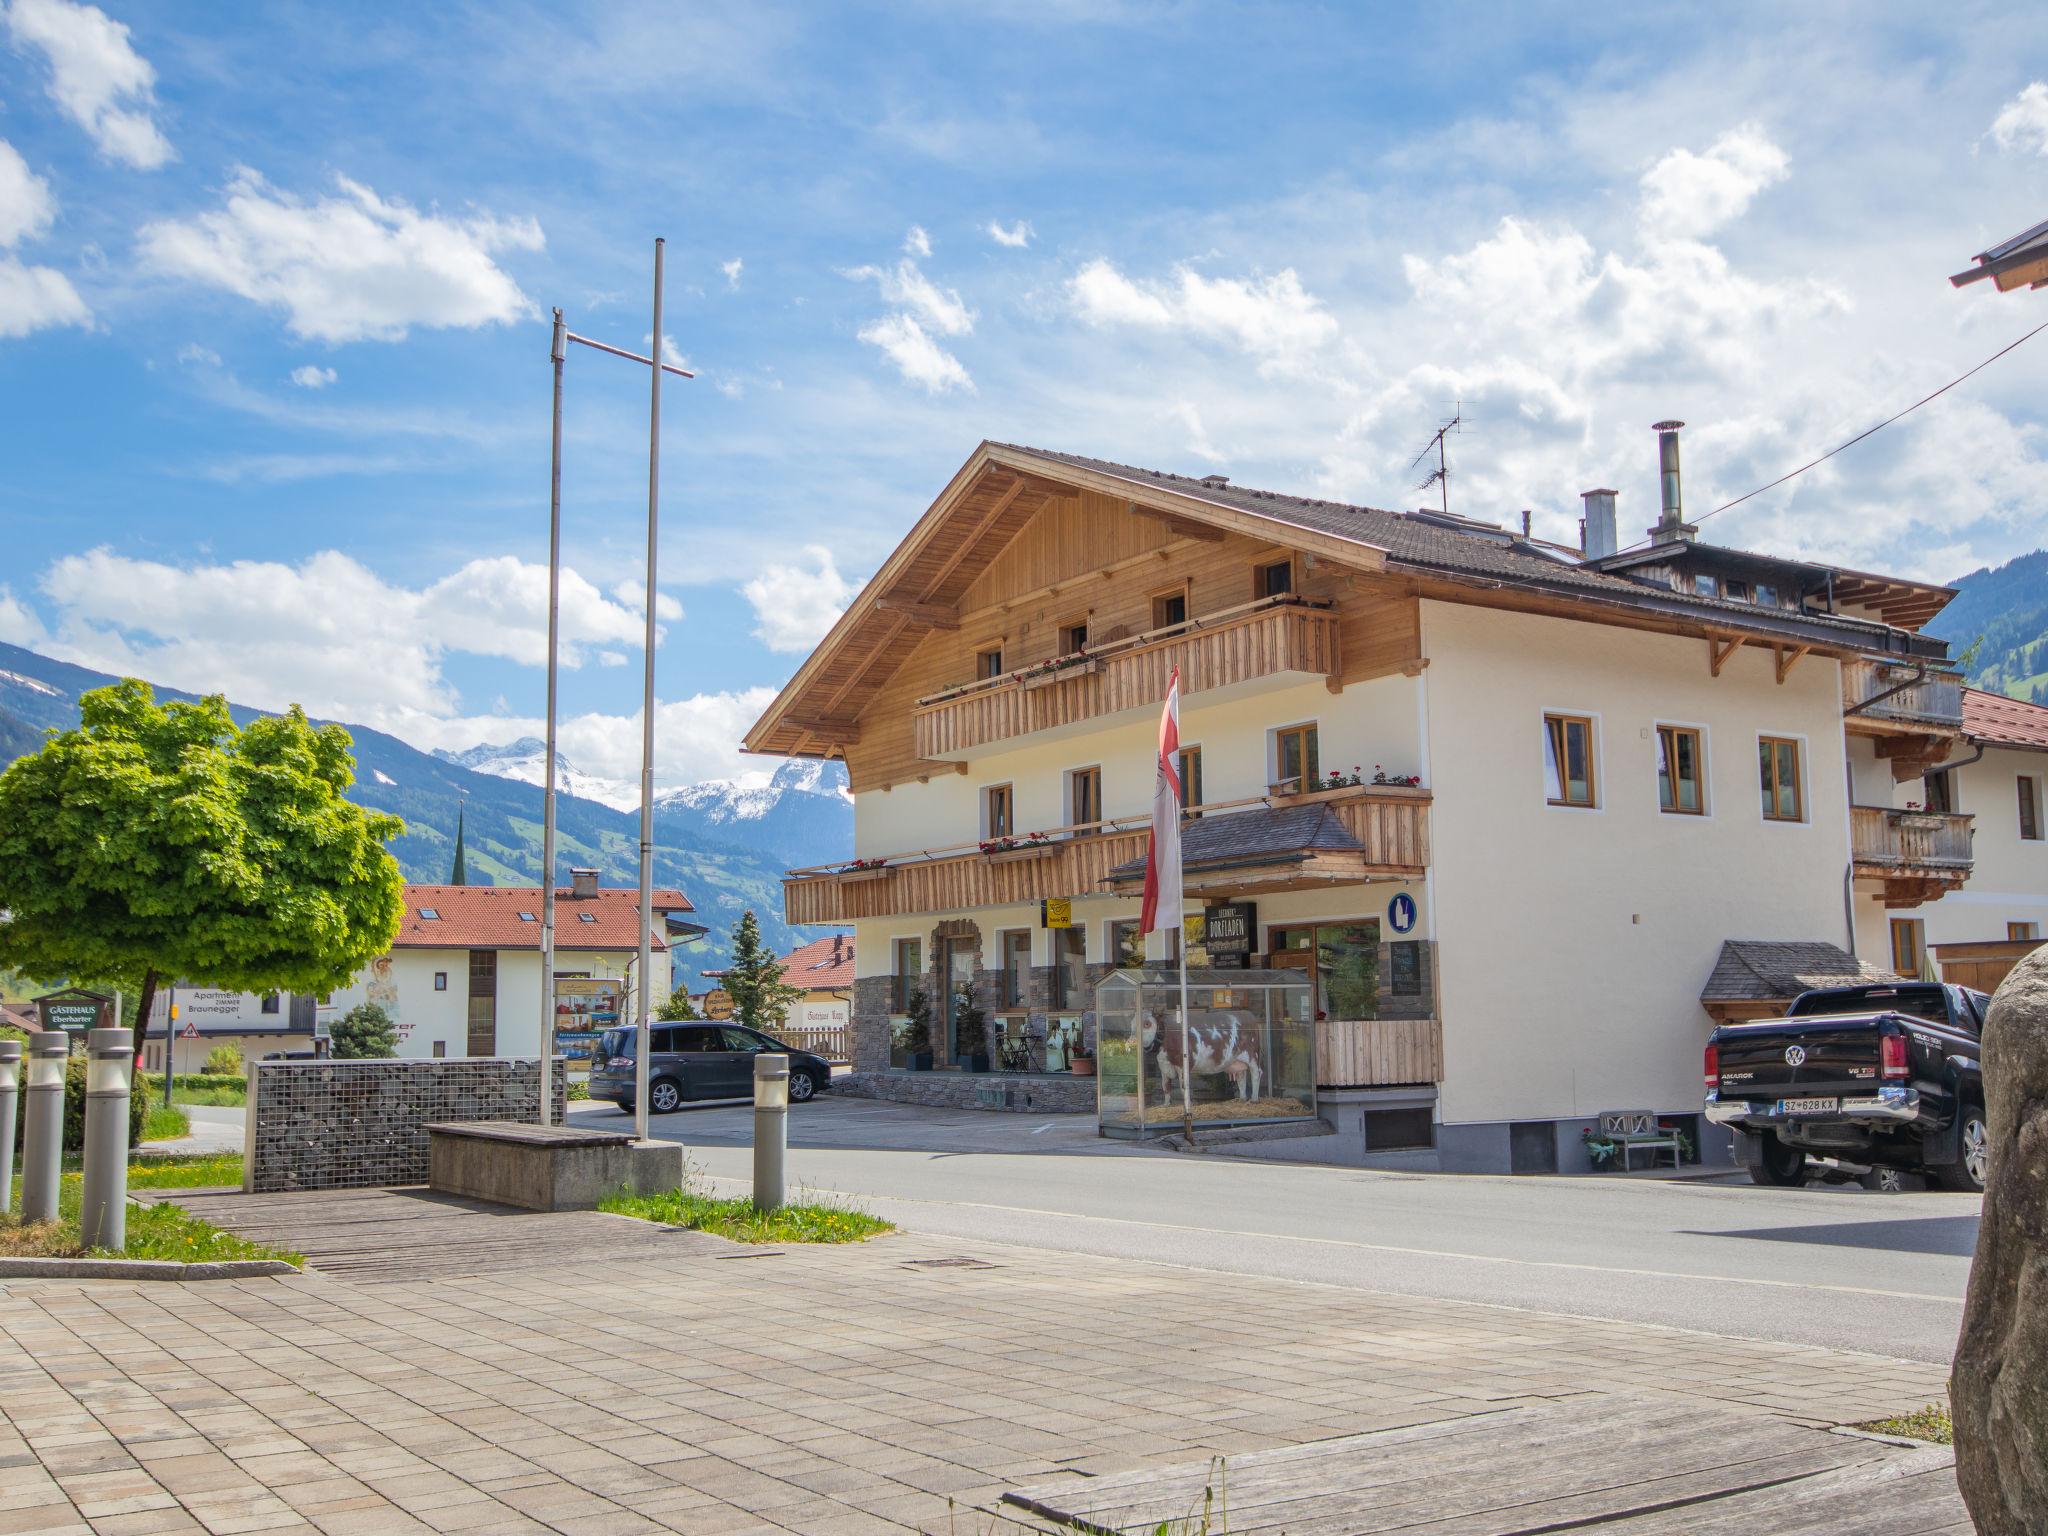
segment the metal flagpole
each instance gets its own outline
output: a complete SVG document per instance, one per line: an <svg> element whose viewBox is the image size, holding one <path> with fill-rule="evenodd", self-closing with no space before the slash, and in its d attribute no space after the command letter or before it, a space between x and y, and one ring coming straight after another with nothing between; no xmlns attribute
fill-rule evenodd
<svg viewBox="0 0 2048 1536"><path fill-rule="evenodd" d="M1179 985L1183 1054L1182 1086L1184 1131L1184 1144L1188 1150L1193 1150L1191 1086L1193 1056L1191 1052L1189 1017L1190 1012L1187 970L1187 941L1183 914L1178 909L1174 915L1178 925ZM1176 850L1181 866L1178 888L1184 892L1184 859L1179 852L1179 839L1176 837ZM1186 791L1183 784L1180 790L1184 798ZM1178 817L1180 808L1177 804L1175 812Z"/></svg>
<svg viewBox="0 0 2048 1536"><path fill-rule="evenodd" d="M656 238L654 252L653 320L650 346L651 376L646 575L643 596L645 615L643 713L639 861L639 1003L636 1034L635 1073L636 1138L648 1140L649 1055L651 1050L653 894L653 786L656 626L656 576L658 528L660 410L663 378L663 239Z"/></svg>
<svg viewBox="0 0 2048 1536"><path fill-rule="evenodd" d="M553 380L551 479L550 506L542 892L540 1062L539 1124L546 1127L552 1119L552 1065L554 1056L555 876L557 745L557 709L563 390L566 355L566 329L561 308L554 308L551 353Z"/></svg>

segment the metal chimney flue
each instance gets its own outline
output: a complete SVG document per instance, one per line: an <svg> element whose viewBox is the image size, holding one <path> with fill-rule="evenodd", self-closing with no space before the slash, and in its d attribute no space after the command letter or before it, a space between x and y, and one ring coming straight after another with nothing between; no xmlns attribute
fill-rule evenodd
<svg viewBox="0 0 2048 1536"><path fill-rule="evenodd" d="M1658 435L1661 500L1659 524L1648 531L1654 542L1690 541L1698 530L1683 520L1680 458L1678 433L1685 423L1677 420L1665 420L1652 425Z"/></svg>
<svg viewBox="0 0 2048 1536"><path fill-rule="evenodd" d="M1581 492L1585 514L1582 524L1582 542L1584 558L1594 560L1615 554L1618 548L1616 502L1617 491L1607 488L1599 488Z"/></svg>

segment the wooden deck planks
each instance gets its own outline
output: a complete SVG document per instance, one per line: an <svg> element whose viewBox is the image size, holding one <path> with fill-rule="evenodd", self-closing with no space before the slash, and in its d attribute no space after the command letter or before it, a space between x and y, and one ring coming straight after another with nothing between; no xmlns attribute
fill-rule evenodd
<svg viewBox="0 0 2048 1536"><path fill-rule="evenodd" d="M1969 1530L1946 1450L1906 1450L1866 1438L1832 1434L1772 1417L1680 1399L1601 1396L1247 1455L1218 1469L1207 1463L1015 1490L1003 1502L1043 1517L1104 1531L1148 1531L1202 1512L1206 1488L1226 1499L1233 1536L1375 1536L1427 1532L1432 1536L1525 1536L1583 1528L1648 1536L1752 1536L1761 1529L1788 1536L1892 1536Z"/></svg>

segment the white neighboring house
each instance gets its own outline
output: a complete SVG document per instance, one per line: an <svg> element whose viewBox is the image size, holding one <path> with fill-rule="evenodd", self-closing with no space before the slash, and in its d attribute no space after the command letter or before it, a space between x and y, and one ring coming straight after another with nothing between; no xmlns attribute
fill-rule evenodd
<svg viewBox="0 0 2048 1536"><path fill-rule="evenodd" d="M354 981L322 1002L317 1015L327 1026L361 1002L381 1004L396 1025L400 1058L483 1056L532 1057L539 1053L541 1010L541 888L407 884L403 925L389 953L372 961ZM637 889L599 887L596 871L574 870L570 888L557 888L555 979L611 979L637 984L639 912ZM683 918L694 909L680 890L655 890L654 997L657 1008L670 995L670 943L696 937L704 930Z"/></svg>
<svg viewBox="0 0 2048 1536"><path fill-rule="evenodd" d="M165 1032L172 1006L177 1006L173 1074L200 1073L210 1052L224 1043L236 1046L245 1064L273 1053L312 1054L324 1049L325 1028L311 995L287 993L258 994L180 984L159 986L151 1011L142 1064L145 1071L163 1071Z"/></svg>

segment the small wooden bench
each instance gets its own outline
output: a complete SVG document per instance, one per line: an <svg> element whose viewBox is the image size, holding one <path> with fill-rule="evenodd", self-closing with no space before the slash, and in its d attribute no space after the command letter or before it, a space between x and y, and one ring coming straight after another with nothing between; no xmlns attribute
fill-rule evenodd
<svg viewBox="0 0 2048 1536"><path fill-rule="evenodd" d="M653 1141L639 1144L627 1132L506 1121L462 1121L429 1123L429 1185L435 1191L539 1211L594 1209L602 1197L622 1188L645 1194L680 1187L683 1151L679 1144Z"/></svg>
<svg viewBox="0 0 2048 1536"><path fill-rule="evenodd" d="M1655 1111L1607 1111L1600 1115L1600 1138L1618 1144L1625 1171L1632 1171L1632 1152L1644 1148L1652 1153L1651 1167L1656 1166L1656 1153L1669 1149L1674 1170L1681 1165L1682 1147L1677 1133L1659 1125Z"/></svg>

